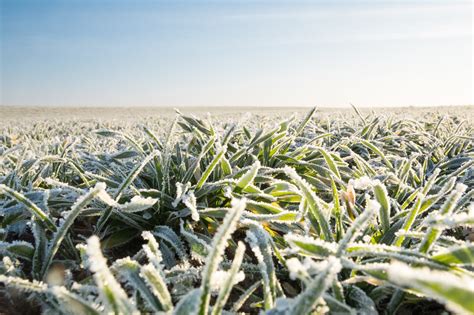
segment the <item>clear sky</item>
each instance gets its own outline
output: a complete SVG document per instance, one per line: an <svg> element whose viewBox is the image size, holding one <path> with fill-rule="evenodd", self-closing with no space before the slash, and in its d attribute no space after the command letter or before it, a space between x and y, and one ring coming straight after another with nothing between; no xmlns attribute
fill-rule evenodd
<svg viewBox="0 0 474 315"><path fill-rule="evenodd" d="M99 1L0 0L1 8L0 105L41 105L190 106L346 106L350 103L362 106L371 106L473 104L473 3L469 1L269 1Z"/></svg>

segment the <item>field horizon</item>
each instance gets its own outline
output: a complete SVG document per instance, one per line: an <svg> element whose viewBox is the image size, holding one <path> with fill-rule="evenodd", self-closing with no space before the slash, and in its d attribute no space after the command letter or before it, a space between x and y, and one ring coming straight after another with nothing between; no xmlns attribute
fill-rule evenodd
<svg viewBox="0 0 474 315"><path fill-rule="evenodd" d="M21 118L22 120L53 119L99 119L103 120L114 119L119 119L134 120L147 117L170 117L175 115L176 109L183 113L192 114L199 116L208 113L214 116L242 113L266 114L274 112L284 113L288 112L297 113L306 113L311 107L255 107L245 106L241 107L207 106L200 107L192 106L175 107L153 106L139 106L135 107L117 106L76 106L70 107L48 106L22 106L0 105L0 121L9 121ZM474 105L421 106L421 107L408 105L395 107L388 106L374 107L357 107L363 113L391 114L397 116L433 114L438 114L461 115L470 121L474 116ZM332 114L338 115L343 114L355 115L356 114L352 107L333 107L315 106L318 112L325 115Z"/></svg>

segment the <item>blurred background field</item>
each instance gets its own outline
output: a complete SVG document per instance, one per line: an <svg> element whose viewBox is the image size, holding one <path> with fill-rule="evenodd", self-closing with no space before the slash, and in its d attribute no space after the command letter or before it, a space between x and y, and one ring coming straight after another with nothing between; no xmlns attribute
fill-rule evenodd
<svg viewBox="0 0 474 315"><path fill-rule="evenodd" d="M113 120L131 121L144 119L163 118L175 117L175 109L170 107L42 107L0 106L0 121L4 122L21 120L22 121L49 120L53 119L66 120L72 119L84 120L97 119L106 121ZM462 117L472 123L474 116L474 105L466 106L415 107L391 107L359 108L360 112L367 113L374 112L380 114L401 117L421 118L426 117L431 118L435 115L450 115ZM241 115L247 113L259 116L267 116L282 117L292 113L303 115L310 109L306 107L293 107L289 108L285 107L184 107L179 109L181 112L198 116L203 116L209 113L213 116L224 116ZM357 115L351 107L337 108L320 107L317 112L324 117L336 117L340 116L351 117Z"/></svg>

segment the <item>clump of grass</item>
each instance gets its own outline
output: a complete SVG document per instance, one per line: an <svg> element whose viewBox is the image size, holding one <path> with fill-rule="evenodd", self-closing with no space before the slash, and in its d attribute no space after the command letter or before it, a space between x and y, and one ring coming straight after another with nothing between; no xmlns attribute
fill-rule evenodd
<svg viewBox="0 0 474 315"><path fill-rule="evenodd" d="M233 117L212 121L178 113L174 122L148 119L138 124L120 124L92 121L77 124L41 122L28 126L6 125L0 138L0 261L1 304L6 308L36 310L46 313L81 314L116 313L220 314L225 313L307 314L311 313L358 314L396 313L417 304L440 312L444 309L461 314L474 313L474 247L466 235L474 224L473 196L474 172L473 129L470 123L461 123L457 117L407 119L364 114L356 109L357 116L320 119L315 109L300 118L255 117L248 124Z"/></svg>

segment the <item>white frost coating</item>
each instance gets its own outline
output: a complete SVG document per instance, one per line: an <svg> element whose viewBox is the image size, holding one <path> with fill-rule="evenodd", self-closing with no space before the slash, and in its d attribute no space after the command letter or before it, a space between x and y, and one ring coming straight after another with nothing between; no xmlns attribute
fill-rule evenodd
<svg viewBox="0 0 474 315"><path fill-rule="evenodd" d="M375 200L371 199L368 199L367 204L367 209L371 212L377 212L380 208L381 207L379 203Z"/></svg>
<svg viewBox="0 0 474 315"><path fill-rule="evenodd" d="M195 221L199 221L200 217L197 208L197 201L193 190L189 191L191 185L189 182L185 184L180 183L176 183L176 197L172 204L175 209L181 201L191 212L191 218Z"/></svg>
<svg viewBox="0 0 474 315"><path fill-rule="evenodd" d="M78 292L81 296L88 296L88 299L92 301L98 293L97 287L93 285L91 285L81 284L73 281L70 287L70 290L74 292Z"/></svg>
<svg viewBox="0 0 474 315"><path fill-rule="evenodd" d="M349 184L353 186L354 189L363 190L365 190L371 188L377 182L376 180L372 180L367 176L362 176L362 177L355 179L351 179L349 180Z"/></svg>
<svg viewBox="0 0 474 315"><path fill-rule="evenodd" d="M191 212L191 216L192 220L197 221L199 221L200 218L199 213L197 209L197 201L193 191L189 191L183 198L182 200L185 205L189 208Z"/></svg>
<svg viewBox="0 0 474 315"><path fill-rule="evenodd" d="M275 304L271 311L271 314L280 314L289 315L290 313L291 308L294 304L295 299L283 297L280 297L276 299Z"/></svg>
<svg viewBox="0 0 474 315"><path fill-rule="evenodd" d="M43 190L42 200L43 206L45 209L45 213L49 214L50 212L48 204L48 201L50 196L51 190L45 190L44 192Z"/></svg>
<svg viewBox="0 0 474 315"><path fill-rule="evenodd" d="M234 281L233 280L233 285L234 285L244 280L245 280L245 273L243 271L239 271L236 275Z"/></svg>
<svg viewBox="0 0 474 315"><path fill-rule="evenodd" d="M225 186L223 190L223 195L227 198L228 198L232 199L233 197L232 191L233 193L233 191L231 187L229 186Z"/></svg>
<svg viewBox="0 0 474 315"><path fill-rule="evenodd" d="M0 275L0 283L5 283L6 287L11 286L16 288L22 291L31 292L43 292L47 289L47 285L42 282L36 281L38 280L33 280L32 282L28 281L28 280L17 277L6 276L4 275Z"/></svg>
<svg viewBox="0 0 474 315"><path fill-rule="evenodd" d="M402 236L418 239L422 239L426 236L426 232L417 232L400 230L395 233L395 236ZM439 236L439 240L441 240L448 243L456 245L460 245L465 244L464 241L459 240L454 237L445 235Z"/></svg>
<svg viewBox="0 0 474 315"><path fill-rule="evenodd" d="M214 272L211 277L211 289L212 291L216 291L220 289L224 284L226 284L229 279L229 271L219 270L215 272ZM232 286L244 280L245 278L245 274L241 271L239 271L236 275L232 284L230 285Z"/></svg>
<svg viewBox="0 0 474 315"><path fill-rule="evenodd" d="M118 203L104 190L97 195L97 197L105 203L110 206L114 206Z"/></svg>
<svg viewBox="0 0 474 315"><path fill-rule="evenodd" d="M451 228L459 226L474 226L474 206L470 205L468 212L463 212L454 214L444 215L439 214L439 213L431 215L427 217L423 224L428 226L432 226L438 228Z"/></svg>
<svg viewBox="0 0 474 315"><path fill-rule="evenodd" d="M340 272L342 268L342 267L341 263L339 259L333 256L330 256L328 259L322 262L321 263L321 269L326 268L326 265L329 270L330 275L331 274L335 274Z"/></svg>
<svg viewBox="0 0 474 315"><path fill-rule="evenodd" d="M337 251L338 244L334 242L328 242L320 239L316 239L309 236L305 236L292 233L289 233L285 235L284 236L285 241L289 243L293 248L301 250L303 249L294 243L299 242L310 244L320 247L324 247L327 250L333 253Z"/></svg>
<svg viewBox="0 0 474 315"><path fill-rule="evenodd" d="M348 244L348 248L353 252L363 250L367 250L365 251L374 253L381 252L399 252L403 251L404 253L408 253L413 255L418 254L422 255L418 252L419 251L408 249L400 249L400 247L384 244L368 244L361 242L353 242L355 243L350 243Z"/></svg>
<svg viewBox="0 0 474 315"><path fill-rule="evenodd" d="M96 189L101 190L105 190L106 188L106 184L103 182L98 182L95 186Z"/></svg>
<svg viewBox="0 0 474 315"><path fill-rule="evenodd" d="M306 257L303 261L303 262L302 266L310 276L316 276L320 273L324 271L334 259L330 260L315 261L312 259L308 257ZM338 258L335 260L339 262ZM331 257L336 258L333 256L328 256ZM337 271L338 272L341 270Z"/></svg>
<svg viewBox="0 0 474 315"><path fill-rule="evenodd" d="M300 213L299 212L291 211L283 211L279 213L273 214L256 214L245 210L242 216L243 217L250 220L261 222L277 222L283 224L291 224L295 222L297 222L297 218Z"/></svg>
<svg viewBox="0 0 474 315"><path fill-rule="evenodd" d="M183 196L188 190L191 186L191 185L189 182L185 184L184 184L177 182L176 185L176 197L172 204L172 206L176 208L179 203L182 199Z"/></svg>
<svg viewBox="0 0 474 315"><path fill-rule="evenodd" d="M159 249L159 246L155 238L152 233L148 231L143 231L142 234L143 239L147 241L148 243L143 245L142 247L146 255L150 261L154 266L160 270L161 270L162 255Z"/></svg>
<svg viewBox="0 0 474 315"><path fill-rule="evenodd" d="M142 211L154 205L158 200L157 198L152 198L150 197L144 198L138 195L134 196L130 201L123 204L120 204L113 199L106 191L102 191L97 195L103 202L110 206L112 206L126 212L135 212Z"/></svg>
<svg viewBox="0 0 474 315"><path fill-rule="evenodd" d="M301 264L300 260L296 258L291 258L286 261L287 268L288 267L290 279L294 280L298 279L305 280L310 277L309 276L306 269L308 269L302 264Z"/></svg>
<svg viewBox="0 0 474 315"><path fill-rule="evenodd" d="M104 184L106 183L98 182L100 183L95 184L94 188L90 189L88 193L83 195L78 198L77 199L71 207L71 212L75 212L73 211L86 200L90 199L92 195L92 197L97 196L105 192L105 188L108 186Z"/></svg>
<svg viewBox="0 0 474 315"><path fill-rule="evenodd" d="M175 266L171 269L165 271L166 278L165 279L166 283L173 284L172 291L176 292L178 290L175 286L181 282L190 280L191 281L196 282L200 280L200 274L203 268L190 266L188 263L183 263L185 264Z"/></svg>
<svg viewBox="0 0 474 315"><path fill-rule="evenodd" d="M100 191L97 195L99 199L109 206L114 207L122 211L127 212L139 212L147 209L153 206L159 199L150 197L144 198L138 195L134 196L130 201L123 204L120 204L115 200L106 192L104 186L104 189Z"/></svg>
<svg viewBox="0 0 474 315"><path fill-rule="evenodd" d="M461 183L457 183L456 187L453 189L457 192L462 194L463 193L466 191L467 187L465 184Z"/></svg>
<svg viewBox="0 0 474 315"><path fill-rule="evenodd" d="M150 197L144 198L138 195L136 195L128 202L119 206L119 209L125 212L137 212L145 210L155 205L158 200L157 198L152 198Z"/></svg>

